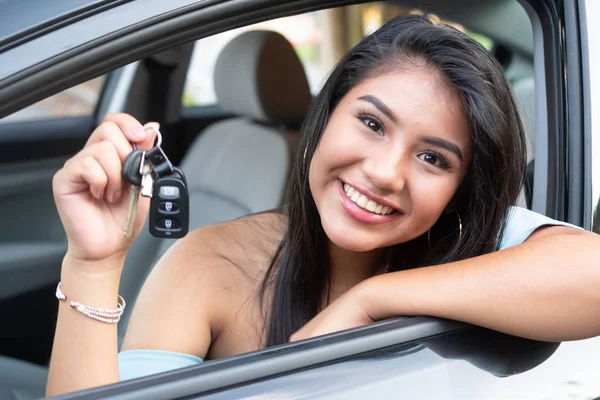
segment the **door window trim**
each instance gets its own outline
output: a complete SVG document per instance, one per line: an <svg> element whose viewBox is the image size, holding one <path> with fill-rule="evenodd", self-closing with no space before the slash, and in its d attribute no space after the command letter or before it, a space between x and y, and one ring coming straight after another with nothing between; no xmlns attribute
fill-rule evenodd
<svg viewBox="0 0 600 400"><path fill-rule="evenodd" d="M110 399L144 399L149 400L202 395L261 380L362 355L366 353L393 346L414 344L430 338L462 331L471 327L466 323L430 317L399 317L368 325L288 344L281 345L224 359L206 362L198 365L122 382L101 388L96 388L76 393L64 398L75 399L79 397Z"/></svg>

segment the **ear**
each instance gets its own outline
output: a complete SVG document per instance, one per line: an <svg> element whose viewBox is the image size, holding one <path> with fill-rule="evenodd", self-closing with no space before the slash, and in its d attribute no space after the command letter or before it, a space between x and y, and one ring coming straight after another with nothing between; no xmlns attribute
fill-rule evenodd
<svg viewBox="0 0 600 400"><path fill-rule="evenodd" d="M456 209L457 199L457 195L455 192L455 194L450 200L447 204L443 211L444 214L448 214L452 212Z"/></svg>

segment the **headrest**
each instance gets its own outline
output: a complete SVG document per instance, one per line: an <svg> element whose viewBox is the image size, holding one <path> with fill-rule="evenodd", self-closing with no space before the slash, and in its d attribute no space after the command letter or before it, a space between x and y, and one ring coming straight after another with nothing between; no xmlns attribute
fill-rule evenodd
<svg viewBox="0 0 600 400"><path fill-rule="evenodd" d="M224 111L249 117L259 121L281 123L285 125L294 125L300 123L305 117L311 98L310 91L304 69L291 44L281 34L270 31L248 31L238 36L226 45L220 54L215 65L214 80L216 96L221 107Z"/></svg>

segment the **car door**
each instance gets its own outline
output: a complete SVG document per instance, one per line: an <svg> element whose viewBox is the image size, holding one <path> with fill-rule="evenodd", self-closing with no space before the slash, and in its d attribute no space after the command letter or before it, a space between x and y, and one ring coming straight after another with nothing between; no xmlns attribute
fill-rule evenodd
<svg viewBox="0 0 600 400"><path fill-rule="evenodd" d="M108 112L126 112L141 120L151 119L161 122L164 132L178 132L181 126L180 104L192 46L186 44L169 49L74 86L0 119L0 219L9 228L0 233L0 317L10 329L0 333L0 355L12 357L42 365L48 365L57 311L56 304L44 300L52 297L60 275L61 263L67 248L67 241L55 207L51 189L53 176L69 157L82 148L93 130ZM175 164L180 160L184 152L181 135L166 135L163 146ZM79 13L85 14L90 11L79 3L58 10L53 23L59 24ZM206 112L194 120L194 125L202 127L221 118L221 113ZM4 39L4 49L10 49L10 40ZM33 318L22 318L23 312ZM28 23L35 24L39 20L33 19ZM16 16L21 11L13 9Z"/></svg>
<svg viewBox="0 0 600 400"><path fill-rule="evenodd" d="M559 344L536 342L440 320L418 317L381 323L358 329L213 362L176 372L165 373L155 379L149 377L116 385L110 390L91 390L81 396L126 396L145 398L183 397L216 399L243 398L313 398L342 399L385 398L498 399L600 398L600 385L593 355L600 349L600 337ZM589 2L533 2L521 2L531 19L534 33L538 108L536 163L533 208L589 229L598 226L598 176L594 175L592 150L597 144L591 126L591 99L599 88L589 85L594 73L590 57L598 57L590 47L590 22L600 17L597 8L589 7Z"/></svg>
<svg viewBox="0 0 600 400"><path fill-rule="evenodd" d="M600 344L597 338L558 346L531 343L473 328L459 323L430 318L418 317L387 321L358 329L217 361L207 362L202 365L69 395L63 398L186 398L201 397L224 398L300 398L304 397L343 398L485 398L496 392L499 398L542 398L547 394L573 393L586 399L600 394L593 376L593 357L585 357L596 352ZM590 98L596 91L585 92L587 47L586 32L581 30L586 21L591 21L590 12L583 1L557 2L549 1L521 2L533 22L536 51L536 82L540 83L538 126L541 146L537 150L533 208L537 210L590 228L592 224L592 204L598 203L591 186L591 151L585 144L592 142ZM310 9L349 3L345 2L292 1L286 2L230 2L222 6L193 9L185 16L204 26L188 33L187 40L242 24ZM166 34L157 32L164 28L172 38L181 32L160 22L142 31L146 35L165 40ZM134 51L124 59L123 64L159 48L147 48ZM79 65L90 69L77 78L90 77L100 70L78 58ZM465 11L470 2L456 0L451 7ZM428 6L427 2L397 2L407 6ZM60 86L50 84L48 88L35 92L36 97ZM491 343L502 343L498 350L485 353ZM17 107L24 99L4 103L6 107ZM442 2L431 2L428 7L443 6ZM506 352L517 355L502 359ZM172 40L173 46L185 39ZM599 17L598 12L591 10L592 16ZM481 348L472 350L476 343Z"/></svg>
<svg viewBox="0 0 600 400"><path fill-rule="evenodd" d="M0 318L5 326L11 326L0 334L0 354L12 356L39 363L47 363L56 313L56 305L42 300L52 295L55 283L59 280L61 263L67 246L66 238L53 201L51 188L53 175L64 163L68 157L84 144L96 123L96 109L109 77L102 76L67 90L0 120L0 219L6 228L0 234ZM26 313L33 318L22 318L21 313Z"/></svg>

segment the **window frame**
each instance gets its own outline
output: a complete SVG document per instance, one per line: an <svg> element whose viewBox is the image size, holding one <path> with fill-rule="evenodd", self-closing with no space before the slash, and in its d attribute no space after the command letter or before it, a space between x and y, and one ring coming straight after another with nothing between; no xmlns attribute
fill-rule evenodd
<svg viewBox="0 0 600 400"><path fill-rule="evenodd" d="M465 323L430 317L399 317L365 326L256 351L149 376L121 382L104 387L91 389L71 394L64 398L72 399L83 398L145 400L157 400L167 398L183 398L189 396L200 396L226 390L246 384L253 383L311 368L327 365L331 368L335 368L335 363L357 358L378 350L389 348L397 349L399 345L415 345L424 340L463 331L471 327Z"/></svg>

